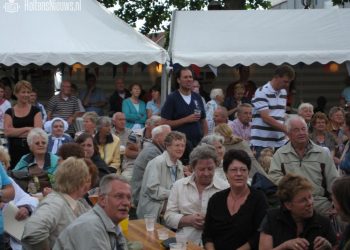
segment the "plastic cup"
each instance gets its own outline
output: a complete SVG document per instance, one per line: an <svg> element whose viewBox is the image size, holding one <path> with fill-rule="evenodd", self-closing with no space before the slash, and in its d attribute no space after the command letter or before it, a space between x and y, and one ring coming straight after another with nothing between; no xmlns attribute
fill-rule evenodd
<svg viewBox="0 0 350 250"><path fill-rule="evenodd" d="M194 114L200 116L201 114L201 110L199 109L194 109Z"/></svg>
<svg viewBox="0 0 350 250"><path fill-rule="evenodd" d="M154 231L155 221L155 215L151 214L146 214L144 217L146 228L146 230L150 232Z"/></svg>
<svg viewBox="0 0 350 250"><path fill-rule="evenodd" d="M99 194L99 189L98 187L93 189L92 189L88 191L89 196L88 196L90 201L91 201L94 206L97 203Z"/></svg>
<svg viewBox="0 0 350 250"><path fill-rule="evenodd" d="M124 235L127 234L128 230L128 227L129 217L126 218L119 223L119 226L121 230Z"/></svg>
<svg viewBox="0 0 350 250"><path fill-rule="evenodd" d="M187 237L184 232L180 231L182 232L176 232L176 243L183 243L185 246L187 242Z"/></svg>
<svg viewBox="0 0 350 250"><path fill-rule="evenodd" d="M157 229L158 236L159 240L164 240L168 239L169 236L168 231L167 229L163 228L159 229Z"/></svg>
<svg viewBox="0 0 350 250"><path fill-rule="evenodd" d="M181 250L185 249L185 244L183 243L170 243L169 246L170 250Z"/></svg>

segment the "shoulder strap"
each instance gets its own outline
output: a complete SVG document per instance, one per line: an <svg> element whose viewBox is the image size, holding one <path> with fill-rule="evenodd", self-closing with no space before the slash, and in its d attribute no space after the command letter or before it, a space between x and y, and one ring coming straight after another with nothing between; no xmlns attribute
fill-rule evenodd
<svg viewBox="0 0 350 250"><path fill-rule="evenodd" d="M281 163L281 170L284 176L285 174L286 176L286 172L284 164L285 163Z"/></svg>

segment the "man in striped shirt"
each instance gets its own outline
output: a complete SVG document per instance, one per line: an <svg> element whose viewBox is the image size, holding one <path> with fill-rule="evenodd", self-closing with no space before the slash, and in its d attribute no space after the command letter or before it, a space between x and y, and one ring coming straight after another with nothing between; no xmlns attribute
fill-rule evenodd
<svg viewBox="0 0 350 250"><path fill-rule="evenodd" d="M69 125L67 132L68 133L74 136L75 131L73 125L73 123L78 115L80 111L77 97L71 95L71 82L65 80L61 84L61 89L59 94L52 97L49 101L47 107L47 111L48 121L54 118L59 117L67 121Z"/></svg>
<svg viewBox="0 0 350 250"><path fill-rule="evenodd" d="M276 68L272 80L256 90L254 98L252 99L253 111L253 116L251 132L251 144L256 153L256 157L258 158L262 149L269 147L272 148L277 149L285 144L285 138L286 128L284 124L287 97L287 93L286 89L288 89L290 82L294 79L295 75L294 69L287 65L283 65Z"/></svg>

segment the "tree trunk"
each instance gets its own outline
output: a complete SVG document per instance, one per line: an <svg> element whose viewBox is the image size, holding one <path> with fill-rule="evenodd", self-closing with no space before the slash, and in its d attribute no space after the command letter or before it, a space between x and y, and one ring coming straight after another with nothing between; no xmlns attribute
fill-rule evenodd
<svg viewBox="0 0 350 250"><path fill-rule="evenodd" d="M225 5L225 9L230 10L243 10L245 5L246 0L224 0Z"/></svg>

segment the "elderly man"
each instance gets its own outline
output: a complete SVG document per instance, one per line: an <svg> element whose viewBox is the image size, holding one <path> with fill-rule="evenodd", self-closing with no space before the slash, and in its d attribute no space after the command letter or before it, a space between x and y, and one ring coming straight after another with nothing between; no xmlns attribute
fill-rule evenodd
<svg viewBox="0 0 350 250"><path fill-rule="evenodd" d="M66 132L74 136L75 131L73 125L74 120L78 116L80 111L78 102L78 98L72 95L71 82L67 81L63 81L61 84L61 89L59 94L52 97L49 101L47 107L47 119L50 120L53 118L59 117L62 118L68 122L69 126L68 130Z"/></svg>
<svg viewBox="0 0 350 250"><path fill-rule="evenodd" d="M109 99L110 111L110 115L111 115L116 112L121 112L122 110L122 101L127 98L131 96L130 92L125 88L124 80L120 78L117 78L115 81L115 90Z"/></svg>
<svg viewBox="0 0 350 250"><path fill-rule="evenodd" d="M252 111L252 107L251 105L247 103L242 103L244 104L239 105L237 111L237 117L230 125L233 130L234 135L238 136L245 140L249 142L251 138L251 129Z"/></svg>
<svg viewBox="0 0 350 250"><path fill-rule="evenodd" d="M113 249L124 250L128 249L126 241L118 225L122 220L128 217L128 213L131 205L131 191L130 186L127 181L121 177L111 174L103 177L100 184L98 203L88 212L84 214L77 219L60 234L53 249L75 250L98 249Z"/></svg>
<svg viewBox="0 0 350 250"><path fill-rule="evenodd" d="M218 106L215 110L214 113L213 118L215 125L216 126L224 123L229 125L230 127L232 123L233 122L228 119L228 112L226 108L222 106Z"/></svg>
<svg viewBox="0 0 350 250"><path fill-rule="evenodd" d="M292 116L287 120L286 125L288 136L290 140L287 144L283 146L274 154L268 174L272 181L277 185L284 175L290 172L307 177L314 187L313 193L314 199L314 206L316 211L323 215L328 216L332 205L330 198L331 187L333 182L338 176L337 170L329 153L322 147L315 144L310 140L309 141L307 124L303 118L298 116Z"/></svg>
<svg viewBox="0 0 350 250"><path fill-rule="evenodd" d="M117 112L115 113L114 114L112 120L114 126L113 129L113 133L118 136L120 140L120 144L124 146L125 147L127 143L128 137L131 134L132 130L128 128L125 127L126 123L126 121L125 114L121 112Z"/></svg>
<svg viewBox="0 0 350 250"><path fill-rule="evenodd" d="M164 140L167 135L172 131L169 125L161 125L156 127L152 131L152 142L147 144L148 145L141 150L134 162L133 172L131 180L132 191L133 197L133 203L136 207L138 203L144 172L149 161L162 154L165 148L164 144Z"/></svg>
<svg viewBox="0 0 350 250"><path fill-rule="evenodd" d="M188 239L198 244L201 243L202 230L204 225L204 218L209 200L212 195L217 192L228 188L228 183L218 177L215 173L216 167L220 164L214 147L207 144L201 144L192 151L190 155L190 164L194 171L191 176L181 179L175 182L169 196L167 207L164 218L165 219L165 223L168 227L183 231Z"/></svg>

